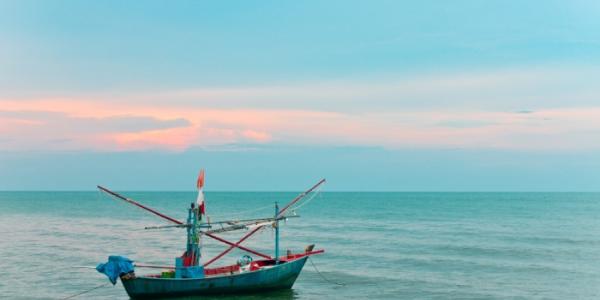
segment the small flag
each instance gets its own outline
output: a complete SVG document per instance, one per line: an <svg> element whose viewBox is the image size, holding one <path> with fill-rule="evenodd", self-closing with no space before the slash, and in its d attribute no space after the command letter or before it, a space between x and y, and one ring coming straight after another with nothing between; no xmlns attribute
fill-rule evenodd
<svg viewBox="0 0 600 300"><path fill-rule="evenodd" d="M202 189L204 185L205 172L204 169L201 169L198 176L197 183L197 187L198 189Z"/></svg>
<svg viewBox="0 0 600 300"><path fill-rule="evenodd" d="M205 178L205 174L204 169L201 169L197 180L198 195L197 200L197 205L199 209L201 215L205 215L205 207L203 189Z"/></svg>

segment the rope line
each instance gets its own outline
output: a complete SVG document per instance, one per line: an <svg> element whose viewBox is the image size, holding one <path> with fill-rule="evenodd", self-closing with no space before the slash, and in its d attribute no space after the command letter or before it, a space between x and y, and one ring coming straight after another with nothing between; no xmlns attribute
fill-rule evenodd
<svg viewBox="0 0 600 300"><path fill-rule="evenodd" d="M294 206L289 209L293 211L294 211L304 206L313 200L317 195L321 195L321 188L320 186L317 190L313 191L309 197L305 200L302 201Z"/></svg>
<svg viewBox="0 0 600 300"><path fill-rule="evenodd" d="M323 280L329 283L341 286L345 286L345 284L344 283L340 283L329 279L324 276L317 268L310 256L308 258L316 272L318 273Z"/></svg>
<svg viewBox="0 0 600 300"><path fill-rule="evenodd" d="M64 298L61 298L61 300L71 299L78 296L88 293L97 289L105 286L109 284L108 282L100 285L96 286L92 288L78 293Z"/></svg>
<svg viewBox="0 0 600 300"><path fill-rule="evenodd" d="M210 217L217 218L233 216L245 215L251 213L269 208L273 208L273 205L271 204L264 206L255 209L249 210L245 210L241 212L237 213L229 214L224 214L210 215Z"/></svg>

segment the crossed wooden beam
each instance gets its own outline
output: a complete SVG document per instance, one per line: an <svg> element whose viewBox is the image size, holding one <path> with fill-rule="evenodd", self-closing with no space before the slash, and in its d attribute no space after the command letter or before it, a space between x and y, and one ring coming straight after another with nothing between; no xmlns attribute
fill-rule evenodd
<svg viewBox="0 0 600 300"><path fill-rule="evenodd" d="M202 266L206 267L230 252L232 249L237 248L258 256L268 259L272 259L272 257L254 250L245 247L240 244L266 225L259 225L250 232L245 235L235 243L226 240L213 234L207 233L203 234L222 243L229 245L227 249L211 259ZM178 225L182 225L185 223L165 215L153 209L139 203L129 198L127 198L117 193L98 185L97 187L102 191L107 193L129 203L139 207L151 213ZM316 189L327 180L322 179L309 189L299 195L291 201L283 208L278 213L276 217L282 216L284 212L308 194Z"/></svg>

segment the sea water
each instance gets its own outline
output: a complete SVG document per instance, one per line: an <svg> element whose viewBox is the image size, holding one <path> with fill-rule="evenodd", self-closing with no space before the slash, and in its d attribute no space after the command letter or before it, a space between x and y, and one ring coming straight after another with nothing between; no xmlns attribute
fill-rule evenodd
<svg viewBox="0 0 600 300"><path fill-rule="evenodd" d="M315 267L308 261L292 290L250 296L216 297L222 299L600 299L600 193L380 193L324 192L296 211L300 218L291 218L281 226L281 251L302 251L307 244L316 244L316 249L325 249L325 253L312 258ZM0 299L61 299L109 282L106 277L92 269L74 266L93 266L107 260L108 255L123 255L143 264L172 265L185 247L185 230L179 229L144 230L144 226L167 225L162 220L136 207L95 192L0 192ZM212 220L234 219L273 216L275 202L284 205L298 193L276 192L207 192L207 211ZM195 192L122 192L124 194L177 219L184 220L189 203L195 199ZM128 299L125 291L119 282L116 286L108 284L74 299ZM267 254L273 254L273 229L267 228L243 244ZM203 239L203 260L206 261L227 247L217 241ZM216 264L233 264L244 252L235 249ZM220 235L235 242L245 232ZM161 271L138 269L139 274Z"/></svg>

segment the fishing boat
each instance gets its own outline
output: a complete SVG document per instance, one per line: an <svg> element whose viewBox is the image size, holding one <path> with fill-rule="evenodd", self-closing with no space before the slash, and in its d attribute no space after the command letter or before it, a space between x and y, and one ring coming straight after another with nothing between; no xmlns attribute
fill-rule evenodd
<svg viewBox="0 0 600 300"><path fill-rule="evenodd" d="M175 228L186 228L187 236L186 249L181 257L176 257L173 265L160 266L139 264L125 257L111 255L107 263L100 264L95 268L100 272L106 274L114 285L119 277L130 299L151 299L167 297L257 293L292 288L308 258L313 255L324 253L324 249L314 251L314 245L310 245L298 253L292 253L289 249L285 255L280 255L279 236L280 222L298 215L288 213L310 194L314 196L315 192L325 182L324 178L281 208L275 202L273 215L265 218L237 220L230 220L209 222L206 212L203 189L205 173L203 169L197 178L198 197L187 210L187 220L183 222L159 212L134 200L99 185L99 190L113 197L134 205L171 223L170 225L146 227L146 229ZM274 229L274 252L272 256L243 246L242 243L260 230L269 227ZM208 238L224 243L228 246L223 252L206 261L202 258L200 240ZM218 267L209 267L222 258L235 247L249 253L238 259L236 263ZM235 243L222 238L219 234L239 230L249 231ZM158 274L140 275L135 273L135 268L155 268L164 270Z"/></svg>

